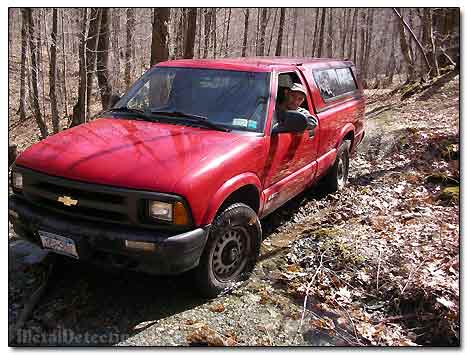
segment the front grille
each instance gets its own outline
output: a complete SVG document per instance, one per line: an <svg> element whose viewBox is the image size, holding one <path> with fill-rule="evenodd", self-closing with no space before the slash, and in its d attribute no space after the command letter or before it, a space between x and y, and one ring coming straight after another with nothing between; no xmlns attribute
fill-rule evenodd
<svg viewBox="0 0 467 355"><path fill-rule="evenodd" d="M24 195L30 202L57 213L89 220L122 223L126 224L131 222L130 213L131 209L128 205L128 199L123 194L96 191L96 185L82 183L61 179L52 178L53 182L48 181L48 177L34 174L34 176L27 176L24 189ZM59 198L65 196L78 201L76 205L67 206L63 202L59 202Z"/></svg>
<svg viewBox="0 0 467 355"><path fill-rule="evenodd" d="M189 214L189 224L182 226L167 224L157 223L146 216L147 200L154 200L166 202L178 201L182 203L189 209L184 199L175 195L149 191L116 187L72 180L45 174L17 166L14 168L23 174L23 191L17 194L30 203L53 213L78 218L82 220L130 225L157 230L163 230L175 232L184 232L190 230L194 226L191 214ZM58 200L63 197L68 204L72 199L79 202L75 205L66 205Z"/></svg>

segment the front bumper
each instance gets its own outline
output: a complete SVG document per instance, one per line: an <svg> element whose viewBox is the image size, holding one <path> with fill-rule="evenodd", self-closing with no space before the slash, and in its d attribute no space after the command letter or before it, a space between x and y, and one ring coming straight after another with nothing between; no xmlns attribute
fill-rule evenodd
<svg viewBox="0 0 467 355"><path fill-rule="evenodd" d="M112 267L121 267L156 274L177 274L193 268L197 266L207 239L209 227L199 228L180 234L173 234L166 232L133 227L84 221L72 217L64 216L41 209L15 196L9 196L9 216L15 231L19 236L41 247L42 245L38 230L54 233L74 240L80 260ZM155 252L134 251L125 247L125 240L155 243Z"/></svg>

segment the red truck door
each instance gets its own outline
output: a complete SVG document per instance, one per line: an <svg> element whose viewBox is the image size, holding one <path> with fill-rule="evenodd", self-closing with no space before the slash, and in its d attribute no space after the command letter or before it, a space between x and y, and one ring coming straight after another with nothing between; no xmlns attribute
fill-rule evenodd
<svg viewBox="0 0 467 355"><path fill-rule="evenodd" d="M316 169L316 161L318 145L318 139L319 127L316 127L313 133L308 130L298 133L288 133L272 134L270 138L270 145L268 158L265 165L264 184L265 189L264 191L265 199L263 215L267 214L281 205L302 191L312 182ZM300 73L297 71L291 74L297 80L305 87L307 86ZM304 106L313 114L313 110L311 103L310 95L308 93Z"/></svg>

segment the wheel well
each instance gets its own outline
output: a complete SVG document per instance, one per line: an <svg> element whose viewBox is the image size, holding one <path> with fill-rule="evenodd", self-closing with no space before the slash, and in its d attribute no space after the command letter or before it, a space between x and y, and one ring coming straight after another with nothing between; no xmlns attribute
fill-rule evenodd
<svg viewBox="0 0 467 355"><path fill-rule="evenodd" d="M253 209L258 214L260 201L259 200L259 193L255 185L245 185L230 194L225 201L224 201L219 209L221 211L228 206L237 203L243 203L247 205Z"/></svg>

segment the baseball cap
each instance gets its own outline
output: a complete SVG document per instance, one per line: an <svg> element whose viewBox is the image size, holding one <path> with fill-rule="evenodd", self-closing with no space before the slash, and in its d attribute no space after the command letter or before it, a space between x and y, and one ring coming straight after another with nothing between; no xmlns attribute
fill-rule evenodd
<svg viewBox="0 0 467 355"><path fill-rule="evenodd" d="M297 83L293 83L292 86L290 86L289 90L291 91L295 91L303 93L306 97L307 94L306 89L301 84Z"/></svg>

